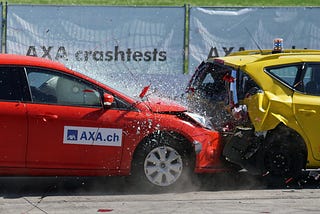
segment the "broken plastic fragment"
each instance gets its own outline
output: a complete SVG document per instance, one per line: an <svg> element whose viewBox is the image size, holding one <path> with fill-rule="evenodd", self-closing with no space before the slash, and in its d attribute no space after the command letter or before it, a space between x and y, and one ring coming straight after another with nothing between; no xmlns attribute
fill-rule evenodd
<svg viewBox="0 0 320 214"><path fill-rule="evenodd" d="M229 74L226 74L223 78L224 81L229 82L229 83L234 82L235 79Z"/></svg>
<svg viewBox="0 0 320 214"><path fill-rule="evenodd" d="M112 209L98 209L97 213L98 212L110 212L114 210Z"/></svg>
<svg viewBox="0 0 320 214"><path fill-rule="evenodd" d="M149 85L145 87L144 87L139 96L141 98L143 98L148 91L150 87L150 85Z"/></svg>
<svg viewBox="0 0 320 214"><path fill-rule="evenodd" d="M288 179L284 182L287 184L289 183L294 179L292 177Z"/></svg>

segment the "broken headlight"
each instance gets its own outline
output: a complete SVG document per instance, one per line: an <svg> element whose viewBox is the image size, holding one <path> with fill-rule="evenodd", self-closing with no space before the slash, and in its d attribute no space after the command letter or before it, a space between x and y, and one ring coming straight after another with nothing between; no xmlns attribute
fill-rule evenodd
<svg viewBox="0 0 320 214"><path fill-rule="evenodd" d="M212 125L209 119L204 117L205 116L202 116L198 114L189 112L187 112L183 113L191 119L198 124L199 124L204 127L210 129L212 129Z"/></svg>

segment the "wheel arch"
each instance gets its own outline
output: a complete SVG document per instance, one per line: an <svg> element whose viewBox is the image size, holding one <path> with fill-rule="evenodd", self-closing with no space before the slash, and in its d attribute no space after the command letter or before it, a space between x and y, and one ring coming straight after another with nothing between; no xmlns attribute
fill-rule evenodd
<svg viewBox="0 0 320 214"><path fill-rule="evenodd" d="M156 138L160 138L171 137L180 142L182 147L186 148L189 153L190 151L191 155L193 151L194 153L194 147L192 143L187 137L180 133L173 130L157 130L153 132L146 136L139 142L134 151L133 156L133 158L138 150L146 143L151 140ZM164 145L169 145L169 142L166 142L165 140Z"/></svg>
<svg viewBox="0 0 320 214"><path fill-rule="evenodd" d="M273 136L281 135L282 136L289 136L294 138L296 143L294 144L287 144L291 147L293 147L302 153L304 161L304 166L306 166L308 157L308 152L307 141L306 143L302 135L295 130L289 127L282 123L279 123L275 128L267 132L266 139L270 139ZM264 146L265 148L269 146L270 143L272 143L272 140L267 140L266 142L265 140ZM286 142L284 143L288 143L290 142Z"/></svg>
<svg viewBox="0 0 320 214"><path fill-rule="evenodd" d="M138 152L149 142L153 139L157 139L169 137L169 136L180 142L181 147L179 148L184 148L187 154L191 154L189 158L194 162L196 157L194 146L190 140L187 137L180 133L173 130L156 130L143 138L137 145L134 150L132 157L131 165ZM170 143L166 141L164 141L164 145L169 145ZM132 168L131 166L130 170L130 172Z"/></svg>

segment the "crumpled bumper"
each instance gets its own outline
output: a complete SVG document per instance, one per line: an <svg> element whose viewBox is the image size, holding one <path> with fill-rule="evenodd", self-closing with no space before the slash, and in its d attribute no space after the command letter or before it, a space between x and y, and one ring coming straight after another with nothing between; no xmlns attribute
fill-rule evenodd
<svg viewBox="0 0 320 214"><path fill-rule="evenodd" d="M229 137L228 141L225 143L222 154L224 158L228 161L241 167L242 168L246 169L249 173L254 174L261 174L261 161L259 158L259 153L262 147L262 141L260 137L254 135L253 131L249 129L250 130L245 130L237 129L233 134L233 135Z"/></svg>
<svg viewBox="0 0 320 214"><path fill-rule="evenodd" d="M195 171L197 173L212 173L226 171L230 170L227 165L226 161L224 161L221 155L222 155L222 151L223 147L220 134L219 132L212 131L208 130L207 132L197 135L193 136L194 141L195 142L193 142L196 154L196 158Z"/></svg>

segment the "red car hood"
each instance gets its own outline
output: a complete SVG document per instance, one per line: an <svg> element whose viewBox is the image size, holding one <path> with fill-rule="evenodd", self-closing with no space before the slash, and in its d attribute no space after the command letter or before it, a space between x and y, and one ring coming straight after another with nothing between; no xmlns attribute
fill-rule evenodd
<svg viewBox="0 0 320 214"><path fill-rule="evenodd" d="M171 100L156 98L148 98L148 100L143 103L153 112L161 113L162 112L182 112L187 111L187 109L181 105Z"/></svg>

